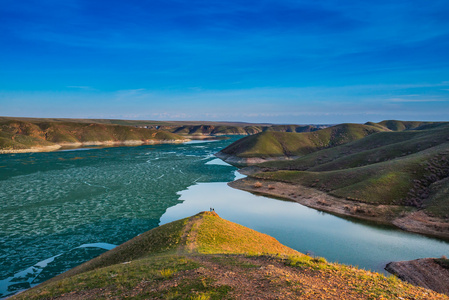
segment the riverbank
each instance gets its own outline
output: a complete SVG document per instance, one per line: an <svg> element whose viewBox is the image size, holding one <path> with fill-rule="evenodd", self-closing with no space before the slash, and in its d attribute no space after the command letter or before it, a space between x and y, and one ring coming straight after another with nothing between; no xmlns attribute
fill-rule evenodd
<svg viewBox="0 0 449 300"><path fill-rule="evenodd" d="M439 259L431 258L425 258L416 260L393 262L386 265L386 270L403 280L414 285L419 286L433 290L437 292L449 295L449 269L444 267L436 261Z"/></svg>
<svg viewBox="0 0 449 300"><path fill-rule="evenodd" d="M52 145L51 146L33 147L25 149L0 149L0 154L26 153L41 152L49 152L56 151L60 150L64 148L68 148L72 149L81 148L89 146L100 146L104 147L123 146L139 146L143 145L166 144L179 144L191 141L191 139L185 138L187 139L173 140L135 140L113 141L105 141L101 142L97 141L91 141L71 143L64 143Z"/></svg>
<svg viewBox="0 0 449 300"><path fill-rule="evenodd" d="M413 232L445 239L449 239L449 223L437 218L433 218L420 211L413 210L412 208L395 205L373 205L335 197L321 191L311 188L296 184L292 184L283 182L266 180L248 177L227 184L234 188L250 192L293 201L312 208L334 214L340 216L351 217L394 226L406 231ZM251 173L246 170L246 176Z"/></svg>
<svg viewBox="0 0 449 300"><path fill-rule="evenodd" d="M276 161L293 160L299 158L298 156L286 156L268 157L264 158L260 157L256 157L246 158L228 154L221 152L217 152L215 156L232 165L237 166L249 166L251 165L258 164L271 161Z"/></svg>

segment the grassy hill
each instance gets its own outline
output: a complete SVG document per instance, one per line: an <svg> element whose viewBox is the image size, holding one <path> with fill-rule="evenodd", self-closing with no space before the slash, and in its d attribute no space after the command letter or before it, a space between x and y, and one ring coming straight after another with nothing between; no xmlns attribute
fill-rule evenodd
<svg viewBox="0 0 449 300"><path fill-rule="evenodd" d="M263 186L271 185L271 189L258 191L277 197L287 198L312 207L338 214L390 223L406 230L449 238L449 122L424 122L384 121L379 123L368 123L364 125L350 124L343 124L308 133L277 133L268 132L244 138L223 149L218 155L230 163L243 164L248 161L254 166L246 170L251 179L268 182ZM253 181L235 183L235 187L254 192ZM320 200L310 188L333 197L330 202ZM288 193L275 190L273 182L284 183L282 189L289 189ZM244 157L243 162L233 157ZM280 160L288 155L290 160ZM221 153L234 156L223 157Z"/></svg>
<svg viewBox="0 0 449 300"><path fill-rule="evenodd" d="M296 133L292 132L276 132L268 131L241 139L230 145L221 151L223 154L235 156L241 158L248 158L259 157L263 158L270 157L295 156L302 156L323 149L333 147L354 141L375 133L389 129L369 125L353 124L342 124L311 132Z"/></svg>
<svg viewBox="0 0 449 300"><path fill-rule="evenodd" d="M149 231L92 260L12 298L13 299L96 299L100 298L165 299L267 299L426 299L448 299L447 296L402 282L394 277L389 277L343 265L328 263L324 258L313 258L297 252L279 243L273 238L242 226L222 219L214 213L204 212L195 216L170 223Z"/></svg>
<svg viewBox="0 0 449 300"><path fill-rule="evenodd" d="M422 208L429 208L432 214L442 217L449 217L449 201L443 201L448 196L446 183L437 183L449 176L449 124L428 130L393 132L383 132L371 135L357 141L329 149L319 151L292 161L274 162L268 162L260 165L271 171L253 175L256 177L289 182L317 188L339 197L375 204L400 205L407 205ZM440 209L435 209L436 204Z"/></svg>
<svg viewBox="0 0 449 300"><path fill-rule="evenodd" d="M53 118L26 118L0 117L0 124L10 121L16 121L35 124L40 123L77 123L79 124L86 123L90 124L117 125L148 129L155 129L180 135L192 137L226 135L250 135L266 131L289 132L306 132L315 131L329 126L327 125L278 125L259 123L231 122L194 121L163 121L141 120L100 119L75 119Z"/></svg>
<svg viewBox="0 0 449 300"><path fill-rule="evenodd" d="M137 128L129 126L79 122L65 122L59 121L55 122L49 121L40 121L30 122L18 120L4 120L0 122L0 150L23 150L32 148L49 147L58 145L84 143L110 143L132 141L139 141L143 143L167 141L180 141L184 139L180 136L175 134L163 131L152 129Z"/></svg>
<svg viewBox="0 0 449 300"><path fill-rule="evenodd" d="M416 129L427 129L431 127L435 127L443 124L447 124L447 122L432 122L412 121L408 121L390 120L386 120L381 122L377 123L379 125L389 129L393 131L400 131Z"/></svg>

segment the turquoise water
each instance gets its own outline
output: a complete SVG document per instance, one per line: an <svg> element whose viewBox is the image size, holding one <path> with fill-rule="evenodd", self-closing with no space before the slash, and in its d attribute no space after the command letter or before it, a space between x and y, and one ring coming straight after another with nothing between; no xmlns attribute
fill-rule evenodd
<svg viewBox="0 0 449 300"><path fill-rule="evenodd" d="M135 236L159 225L206 210L213 206L220 216L273 236L283 243L299 251L325 257L329 260L355 265L371 270L382 271L385 263L394 260L405 260L423 257L449 255L449 243L386 227L371 225L343 219L305 207L296 203L262 197L230 188L225 184L236 177L236 169L212 156L237 138L231 140L194 142L180 145L158 145L150 146L84 149L46 153L0 155L0 298L39 283L94 257Z"/></svg>
<svg viewBox="0 0 449 300"><path fill-rule="evenodd" d="M180 203L178 192L200 182L227 182L234 178L235 167L210 165L205 163L214 159L214 154L237 138L229 140L191 143L178 145L160 145L148 146L87 149L46 153L0 155L0 297L43 281L71 268L100 254L113 245L118 245L141 233L157 226L161 217L169 207ZM86 244L94 244L89 246L79 247ZM208 210L209 206L201 209Z"/></svg>

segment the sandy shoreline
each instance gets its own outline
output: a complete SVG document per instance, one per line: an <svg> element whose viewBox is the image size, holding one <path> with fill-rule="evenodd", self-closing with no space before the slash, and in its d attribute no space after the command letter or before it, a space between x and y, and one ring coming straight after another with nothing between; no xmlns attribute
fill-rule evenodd
<svg viewBox="0 0 449 300"><path fill-rule="evenodd" d="M445 239L449 239L449 223L437 218L433 218L420 211L413 210L405 211L403 206L387 205L375 205L338 198L312 188L281 182L257 179L249 177L228 183L229 186L242 190L288 200L293 201L312 208L340 216L356 218L394 226L406 231L413 232ZM261 182L260 188L255 186L255 182Z"/></svg>
<svg viewBox="0 0 449 300"><path fill-rule="evenodd" d="M64 143L47 146L35 147L30 148L26 149L0 149L0 154L24 153L43 152L50 152L59 150L62 148L80 148L88 146L121 146L119 145L128 146L153 145L154 144L178 144L190 141L190 139L184 139L180 140L136 140L114 141L106 141L102 142L96 141L91 141L72 143Z"/></svg>

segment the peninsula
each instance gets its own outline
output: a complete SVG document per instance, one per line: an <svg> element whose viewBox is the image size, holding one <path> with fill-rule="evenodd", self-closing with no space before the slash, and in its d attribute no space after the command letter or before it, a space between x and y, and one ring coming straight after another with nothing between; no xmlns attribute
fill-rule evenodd
<svg viewBox="0 0 449 300"><path fill-rule="evenodd" d="M296 298L307 299L392 299L449 299L446 295L400 281L394 276L387 277L383 275L343 265L327 262L324 258L312 257L300 253L281 244L273 238L250 229L223 219L213 212L203 212L194 216L157 227L105 253L100 256L35 287L12 297L12 299L82 299L113 298L190 299L288 299Z"/></svg>

